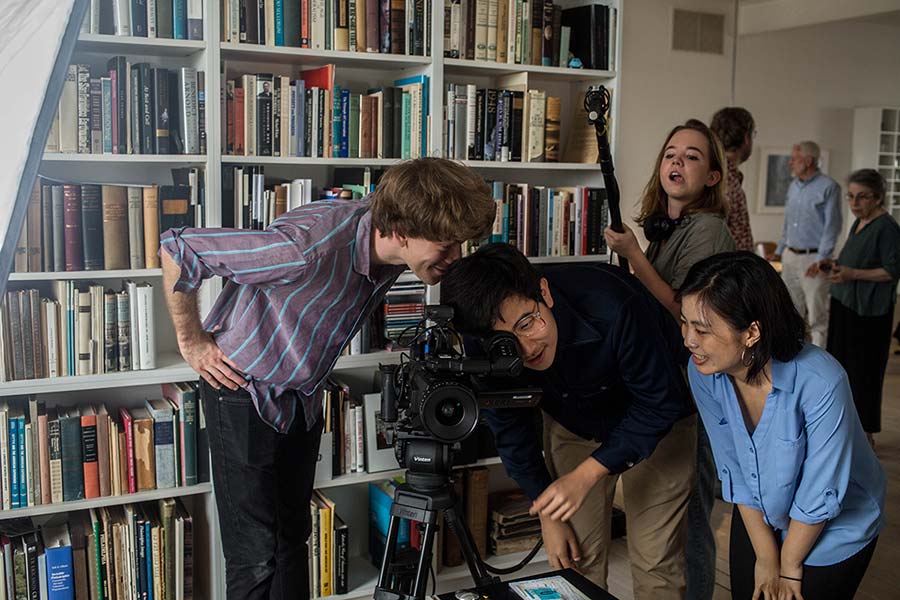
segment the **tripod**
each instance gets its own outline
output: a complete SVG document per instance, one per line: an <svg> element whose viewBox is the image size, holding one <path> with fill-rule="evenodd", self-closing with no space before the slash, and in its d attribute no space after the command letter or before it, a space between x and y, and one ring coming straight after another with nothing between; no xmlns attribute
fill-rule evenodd
<svg viewBox="0 0 900 600"><path fill-rule="evenodd" d="M432 472L424 473L414 470L420 463L415 460L407 461L411 468L406 471L406 482L398 488L393 501L385 549L374 596L375 600L425 600L427 577L432 557L432 550L438 527L438 517L442 514L449 530L458 538L461 549L476 587L495 583L500 579L488 574L460 510L460 502L451 484L449 452L446 446L434 440L428 441L436 447L429 448L431 456L437 458L427 466ZM425 527L419 555L409 557L417 562L413 574L408 561L396 561L396 547L401 517L418 521ZM447 460L437 459L445 456Z"/></svg>

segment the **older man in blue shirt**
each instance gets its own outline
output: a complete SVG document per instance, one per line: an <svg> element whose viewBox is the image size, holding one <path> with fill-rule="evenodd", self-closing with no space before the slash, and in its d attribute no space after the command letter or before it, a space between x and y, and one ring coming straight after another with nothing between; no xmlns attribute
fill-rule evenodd
<svg viewBox="0 0 900 600"><path fill-rule="evenodd" d="M840 204L841 189L839 184L818 169L820 150L815 142L805 141L793 146L789 163L794 180L789 185L782 236L776 251L783 264L782 276L798 311L805 319L811 330L812 344L825 348L827 338L829 281L819 268L822 262L831 257L842 225L842 216Z"/></svg>
<svg viewBox="0 0 900 600"><path fill-rule="evenodd" d="M442 299L455 308L454 324L466 333L486 334L493 329L516 334L529 382L542 388L545 437L543 457L539 438L534 434L531 411L512 409L485 410L500 456L509 474L534 501L532 512L540 515L542 535L551 567L576 567L597 585L606 586L612 500L618 476L622 476L635 599L642 600L682 599L685 592L686 511L695 473L696 421L683 370L687 357L682 351L680 329L665 308L630 274L614 266L573 264L545 268L538 272L519 251L507 244L491 244L450 266L442 282Z"/></svg>

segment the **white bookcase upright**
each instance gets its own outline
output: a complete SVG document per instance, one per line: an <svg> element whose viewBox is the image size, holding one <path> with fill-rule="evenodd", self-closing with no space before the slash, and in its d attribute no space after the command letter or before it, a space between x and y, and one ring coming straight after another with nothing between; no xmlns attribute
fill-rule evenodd
<svg viewBox="0 0 900 600"><path fill-rule="evenodd" d="M868 107L854 109L854 120L852 150L852 170L867 168L877 169L884 178L886 183L885 207L896 220L900 220L900 107ZM853 223L851 218L848 223Z"/></svg>

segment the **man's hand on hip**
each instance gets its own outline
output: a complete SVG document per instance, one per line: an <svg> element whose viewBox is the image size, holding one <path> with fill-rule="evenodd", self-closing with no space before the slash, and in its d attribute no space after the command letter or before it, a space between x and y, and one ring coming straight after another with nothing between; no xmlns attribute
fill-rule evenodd
<svg viewBox="0 0 900 600"><path fill-rule="evenodd" d="M212 335L207 332L201 332L184 341L179 343L180 350L187 363L205 380L216 390L223 386L235 391L246 384L246 380L241 376L235 363L223 353L216 343Z"/></svg>
<svg viewBox="0 0 900 600"><path fill-rule="evenodd" d="M541 517L541 532L544 546L550 566L553 570L568 568L577 569L577 564L581 559L580 547L572 527L567 523Z"/></svg>

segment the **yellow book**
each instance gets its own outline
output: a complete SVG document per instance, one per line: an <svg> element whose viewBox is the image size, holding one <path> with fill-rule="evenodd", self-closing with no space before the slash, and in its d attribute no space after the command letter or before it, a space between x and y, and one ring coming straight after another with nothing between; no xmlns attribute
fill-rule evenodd
<svg viewBox="0 0 900 600"><path fill-rule="evenodd" d="M333 550L333 517L335 504L320 491L315 490L315 499L319 512L320 535L319 539L320 547L320 596L325 597L333 594L334 569Z"/></svg>

